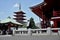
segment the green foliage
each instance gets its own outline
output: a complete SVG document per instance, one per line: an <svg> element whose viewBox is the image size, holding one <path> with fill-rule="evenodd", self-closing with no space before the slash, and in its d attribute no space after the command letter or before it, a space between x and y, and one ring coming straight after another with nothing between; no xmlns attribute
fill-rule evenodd
<svg viewBox="0 0 60 40"><path fill-rule="evenodd" d="M36 27L35 23L33 18L30 18L29 26L26 28L37 29L39 27Z"/></svg>

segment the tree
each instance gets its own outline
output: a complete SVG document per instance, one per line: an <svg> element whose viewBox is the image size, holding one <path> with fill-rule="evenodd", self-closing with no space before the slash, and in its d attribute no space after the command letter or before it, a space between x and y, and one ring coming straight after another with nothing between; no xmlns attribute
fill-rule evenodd
<svg viewBox="0 0 60 40"><path fill-rule="evenodd" d="M30 20L29 25L27 28L36 29L39 27L36 27L35 23L33 18L30 18L29 22Z"/></svg>

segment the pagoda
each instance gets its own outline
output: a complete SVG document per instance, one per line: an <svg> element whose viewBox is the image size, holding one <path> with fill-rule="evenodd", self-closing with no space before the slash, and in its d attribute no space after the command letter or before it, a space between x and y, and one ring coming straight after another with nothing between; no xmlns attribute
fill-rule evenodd
<svg viewBox="0 0 60 40"><path fill-rule="evenodd" d="M30 8L32 11L33 12L42 19L41 26L42 24L42 28L52 27L55 28L60 28L60 0L44 0L43 2L34 6L30 7ZM50 21L53 21L53 26L50 25Z"/></svg>
<svg viewBox="0 0 60 40"><path fill-rule="evenodd" d="M14 19L18 22L24 24L22 23L26 23L23 21L27 19L23 18L27 16L23 15L25 14L21 9L21 5L19 5L19 11L15 12L14 11L15 15L14 14L15 18Z"/></svg>

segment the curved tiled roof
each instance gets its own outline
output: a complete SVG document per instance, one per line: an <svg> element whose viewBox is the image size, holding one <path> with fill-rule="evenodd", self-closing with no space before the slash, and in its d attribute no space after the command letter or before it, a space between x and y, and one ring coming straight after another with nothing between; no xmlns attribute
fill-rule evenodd
<svg viewBox="0 0 60 40"><path fill-rule="evenodd" d="M8 17L7 19L3 20L0 21L0 23L4 23L11 22L15 24L22 25L22 24L17 22L17 21L13 19Z"/></svg>

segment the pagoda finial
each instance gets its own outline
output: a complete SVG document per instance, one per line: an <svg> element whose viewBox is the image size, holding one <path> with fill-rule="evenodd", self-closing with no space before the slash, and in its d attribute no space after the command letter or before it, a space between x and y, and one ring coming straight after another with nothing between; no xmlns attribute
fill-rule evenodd
<svg viewBox="0 0 60 40"><path fill-rule="evenodd" d="M19 9L21 12L21 3L19 3Z"/></svg>

